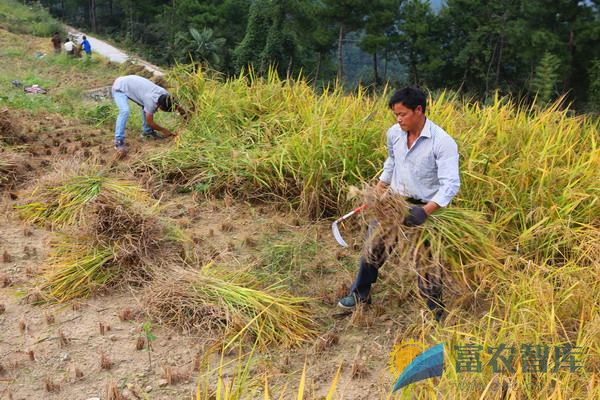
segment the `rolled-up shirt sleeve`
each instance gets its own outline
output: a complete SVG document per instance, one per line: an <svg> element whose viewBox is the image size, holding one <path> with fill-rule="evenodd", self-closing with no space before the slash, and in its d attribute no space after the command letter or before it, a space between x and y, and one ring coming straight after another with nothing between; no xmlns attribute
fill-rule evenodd
<svg viewBox="0 0 600 400"><path fill-rule="evenodd" d="M387 136L387 150L388 156L384 163L383 167L383 171L381 174L379 180L389 185L391 183L394 169L395 162L394 155L393 145L391 132L388 129Z"/></svg>
<svg viewBox="0 0 600 400"><path fill-rule="evenodd" d="M436 154L437 174L440 186L438 190L431 200L442 207L446 207L458 192L460 187L459 164L459 157L457 145L452 138L446 137L437 145Z"/></svg>

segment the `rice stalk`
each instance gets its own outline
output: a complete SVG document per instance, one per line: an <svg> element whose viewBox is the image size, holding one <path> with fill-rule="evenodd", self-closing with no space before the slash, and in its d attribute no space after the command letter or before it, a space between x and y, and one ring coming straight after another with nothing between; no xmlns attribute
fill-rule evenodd
<svg viewBox="0 0 600 400"><path fill-rule="evenodd" d="M72 238L64 237L61 243L55 243L44 270L39 288L47 301L62 303L77 298L89 296L93 292L116 284L120 272L113 263L114 259L114 250L109 247L94 246Z"/></svg>
<svg viewBox="0 0 600 400"><path fill-rule="evenodd" d="M34 189L31 196L33 200L26 204L15 207L19 210L22 218L26 221L37 224L44 224L48 223L57 228L62 228L80 223L84 219L86 212L86 207L94 201L101 193L115 202L128 205L138 202L145 204L150 208L156 207L157 203L153 202L145 191L132 182L105 176L99 170L85 175L77 175L66 177L60 185L43 184Z"/></svg>
<svg viewBox="0 0 600 400"><path fill-rule="evenodd" d="M271 343L277 343L286 346L296 346L315 335L315 324L307 310L308 299L289 295L283 291L281 284L273 284L261 290L259 283L246 274L229 272L221 268L213 268L210 263L199 272L172 268L166 275L157 278L145 293L143 303L147 305L150 314L160 322L188 330L216 330L226 332L229 337L238 338L247 334L259 341L260 347L264 347Z"/></svg>
<svg viewBox="0 0 600 400"><path fill-rule="evenodd" d="M19 177L25 174L27 163L26 157L18 153L4 150L0 148L0 189L13 186L18 181Z"/></svg>
<svg viewBox="0 0 600 400"><path fill-rule="evenodd" d="M274 75L259 79L250 72L224 81L202 71L189 71L182 67L173 74L187 102L195 104L195 112L177 148L150 157L144 162L159 176L177 181L192 189L207 194L218 194L226 191L240 197L284 201L311 217L343 213L350 205L345 198L348 188L377 176L386 155L384 131L394 123L385 103L387 93L369 97L362 89L348 96L337 86L316 94L303 79L281 81ZM542 262L551 258L558 265L569 259L570 248L579 241L572 231L598 218L597 208L600 155L598 151L598 120L587 116L571 116L568 109L561 108L560 100L546 108L529 107L498 95L485 105L460 98L450 92L439 92L429 99L428 116L455 137L461 154L462 186L453 206L482 213L494 238L503 249Z"/></svg>

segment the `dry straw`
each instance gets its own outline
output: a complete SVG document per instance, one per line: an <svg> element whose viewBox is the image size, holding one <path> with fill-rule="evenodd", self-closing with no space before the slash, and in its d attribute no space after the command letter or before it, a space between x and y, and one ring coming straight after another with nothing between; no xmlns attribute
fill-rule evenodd
<svg viewBox="0 0 600 400"><path fill-rule="evenodd" d="M19 177L25 174L26 170L26 157L20 154L0 149L0 189L7 187L11 187L14 183L18 181Z"/></svg>
<svg viewBox="0 0 600 400"><path fill-rule="evenodd" d="M147 306L149 314L163 323L182 328L189 331L204 332L215 330L226 333L232 340L244 336L255 338L260 346L264 347L271 343L293 346L302 343L315 335L315 322L311 319L308 307L309 299L289 295L277 283L262 289L258 281L250 275L242 272L232 272L209 264L200 271L172 268L157 277L144 293L142 304Z"/></svg>
<svg viewBox="0 0 600 400"><path fill-rule="evenodd" d="M49 224L56 228L63 228L81 223L84 219L90 205L102 194L105 202L127 205L136 204L152 209L157 207L158 203L151 198L147 192L131 181L110 177L97 167L83 165L73 172L65 171L58 171L41 182L32 192L30 201L17 207L22 218L29 222L39 224Z"/></svg>
<svg viewBox="0 0 600 400"><path fill-rule="evenodd" d="M31 196L43 200L29 203L20 207L23 217L32 222L51 223L54 227L63 227L63 233L58 233L52 244L51 253L38 284L46 300L62 302L127 283L138 286L151 279L154 270L165 264L178 262L192 253L186 250L190 243L182 232L158 216L158 204L142 189L131 182L107 177L97 170L90 168L85 171L76 171L70 175L65 174L52 178L57 185L53 186L47 182L38 186Z"/></svg>

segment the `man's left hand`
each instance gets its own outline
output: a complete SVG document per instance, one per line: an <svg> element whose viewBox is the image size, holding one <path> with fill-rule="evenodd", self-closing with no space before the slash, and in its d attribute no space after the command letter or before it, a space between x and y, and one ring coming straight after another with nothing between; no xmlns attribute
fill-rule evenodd
<svg viewBox="0 0 600 400"><path fill-rule="evenodd" d="M403 224L408 227L413 227L422 225L426 220L428 216L425 210L420 206L412 206L409 211L409 214L404 218Z"/></svg>

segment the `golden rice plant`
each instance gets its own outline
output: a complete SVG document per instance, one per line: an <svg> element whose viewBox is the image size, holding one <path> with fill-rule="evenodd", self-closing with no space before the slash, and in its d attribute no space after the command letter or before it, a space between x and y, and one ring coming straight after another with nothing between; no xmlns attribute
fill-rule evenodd
<svg viewBox="0 0 600 400"><path fill-rule="evenodd" d="M529 375L518 369L513 374L455 374L451 370L438 382L427 381L410 387L404 395L425 399L441 393L448 398L501 398L506 386L509 398L598 398L600 318L598 319L600 259L600 152L598 146L600 120L590 115L576 115L560 100L545 108L515 102L511 98L496 96L484 104L459 97L449 92L439 92L430 97L427 116L457 139L460 154L461 190L450 206L435 213L420 230L416 243L431 242L433 256L447 264L468 283L472 291L449 295L447 320L442 326L412 320L402 334L455 345L467 342L494 346L502 342L517 346L524 343L559 345L567 343L585 348L590 355L585 372ZM238 196L286 202L311 217L340 215L352 207L346 197L349 187L376 178L386 157L385 132L395 121L386 106L387 93L371 96L360 90L349 95L334 87L317 94L302 79L283 81L272 75L260 80L250 73L224 81L201 72L175 71L175 75L188 102L196 105L194 115L177 148L151 156L146 162L160 176L182 183L201 193L215 194L226 191Z"/></svg>
<svg viewBox="0 0 600 400"><path fill-rule="evenodd" d="M184 134L178 147L166 153L159 153L147 158L146 163L163 177L178 180L193 188L207 188L211 192L230 191L244 197L273 198L284 199L301 208L310 215L317 216L336 209L344 195L339 189L348 182L356 183L375 174L379 167L369 161L372 151L379 146L382 130L374 116L385 113L384 102L361 91L354 97L346 96L338 86L318 96L305 81L283 82L273 73L263 80L250 73L223 82L208 77L201 71L190 73L184 71L175 77L180 80L182 96L189 98L196 111L188 126L189 134ZM368 166L368 171L357 167Z"/></svg>
<svg viewBox="0 0 600 400"><path fill-rule="evenodd" d="M31 194L32 201L16 207L19 211L22 218L30 223L43 224L48 223L57 228L62 228L79 223L84 219L87 206L91 204L101 193L105 196L120 204L144 203L149 207L154 207L158 204L151 199L147 192L133 182L117 178L112 178L97 170L91 170L87 173L80 175L75 174L62 177L59 182L46 182L35 188Z"/></svg>
<svg viewBox="0 0 600 400"><path fill-rule="evenodd" d="M303 79L281 81L274 73L260 79L250 72L224 81L199 70L192 72L183 68L175 71L174 76L186 101L194 105L195 113L177 148L150 156L145 162L160 176L178 181L203 193L230 192L241 197L250 197L287 202L310 216L340 214L350 207L345 197L349 187L376 177L386 156L385 131L395 122L386 105L388 92L373 96L360 89L349 95L336 86L317 94ZM456 139L461 156L462 187L452 206L480 212L505 249L541 262L550 259L559 264L568 259L578 240L575 233L598 217L600 154L598 150L598 119L588 116L575 116L559 101L547 108L531 107L498 95L487 105L461 99L447 91L430 98L427 115Z"/></svg>
<svg viewBox="0 0 600 400"><path fill-rule="evenodd" d="M279 396L274 394L275 390L270 387L269 378L265 375L262 387L257 381L256 377L251 377L249 373L249 362L238 368L231 378L225 377L222 366L224 362L221 362L217 374L217 379L216 384L212 385L208 382L198 382L196 386L196 400L248 400L261 398L265 400L280 400L291 398L300 400L306 398L312 394L307 387L307 366L305 364L297 383L291 384L288 382L281 390ZM321 399L330 400L344 397L335 397L338 383L340 378L341 365L329 385L329 389L325 397L320 397ZM298 386L287 390L291 385Z"/></svg>
<svg viewBox="0 0 600 400"><path fill-rule="evenodd" d="M430 216L424 225L414 245L419 247L428 242L430 260L427 261L442 265L467 287L476 288L492 271L501 267L507 252L501 247L496 239L497 233L494 226L487 221L483 213L467 209L451 207L442 209Z"/></svg>
<svg viewBox="0 0 600 400"><path fill-rule="evenodd" d="M287 346L296 346L315 335L315 324L310 315L308 307L309 299L288 295L277 283L264 288L250 275L239 272L232 272L209 264L198 272L172 267L156 278L145 292L143 303L147 305L149 314L161 322L187 330L205 330L215 329L227 332L229 337L237 338L248 335L257 339L261 349L271 343L277 343Z"/></svg>
<svg viewBox="0 0 600 400"><path fill-rule="evenodd" d="M114 249L108 247L96 246L80 239L62 235L59 242L53 243L53 247L39 284L39 288L46 301L55 302L65 302L76 298L88 296L95 291L104 289L118 282L119 268L114 263Z"/></svg>

